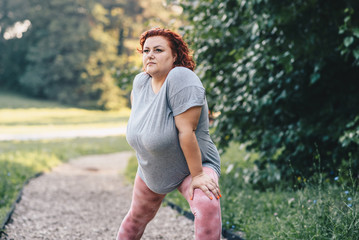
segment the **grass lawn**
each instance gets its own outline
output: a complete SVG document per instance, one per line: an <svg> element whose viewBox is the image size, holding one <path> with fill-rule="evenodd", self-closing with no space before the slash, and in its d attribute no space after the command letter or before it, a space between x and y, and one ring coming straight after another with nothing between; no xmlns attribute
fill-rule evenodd
<svg viewBox="0 0 359 240"><path fill-rule="evenodd" d="M33 108L69 108L69 106L66 106L53 101L45 101L38 99L31 98L15 93L0 90L0 108L3 109L9 108L13 109L22 108L20 109Z"/></svg>
<svg viewBox="0 0 359 240"><path fill-rule="evenodd" d="M130 112L129 108L125 108L119 111L101 111L81 109L62 105L57 103L28 98L14 94L0 92L0 134L34 134L42 132L70 131L74 129L114 128L123 127L127 122Z"/></svg>

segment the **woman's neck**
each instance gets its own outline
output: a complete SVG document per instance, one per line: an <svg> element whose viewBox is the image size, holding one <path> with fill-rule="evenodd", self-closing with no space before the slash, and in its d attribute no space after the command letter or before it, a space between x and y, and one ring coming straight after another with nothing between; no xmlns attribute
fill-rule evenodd
<svg viewBox="0 0 359 240"><path fill-rule="evenodd" d="M158 76L152 76L151 84L153 91L153 92L157 94L160 90L162 86L165 81L166 77L167 77L168 73L166 75Z"/></svg>

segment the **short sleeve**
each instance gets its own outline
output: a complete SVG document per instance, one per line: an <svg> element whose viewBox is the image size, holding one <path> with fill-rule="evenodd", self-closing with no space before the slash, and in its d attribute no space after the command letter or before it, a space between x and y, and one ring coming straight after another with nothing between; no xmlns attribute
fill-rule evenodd
<svg viewBox="0 0 359 240"><path fill-rule="evenodd" d="M174 116L178 115L186 111L192 107L199 106L203 106L205 103L205 89L197 86L190 86L185 88L184 88L169 99L169 103L171 107Z"/></svg>
<svg viewBox="0 0 359 240"><path fill-rule="evenodd" d="M175 67L168 75L167 83L168 85L168 102L173 113L173 116L179 115L187 110L192 107L199 106L203 106L205 103L205 90L200 80L196 74L192 71L186 68L182 67Z"/></svg>

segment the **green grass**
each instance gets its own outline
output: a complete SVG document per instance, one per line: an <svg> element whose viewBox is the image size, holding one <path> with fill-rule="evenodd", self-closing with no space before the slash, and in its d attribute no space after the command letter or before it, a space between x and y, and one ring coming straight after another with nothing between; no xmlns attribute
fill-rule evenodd
<svg viewBox="0 0 359 240"><path fill-rule="evenodd" d="M88 110L61 105L54 102L42 101L25 97L10 93L0 92L0 134L35 134L39 132L45 132L68 131L75 129L111 128L123 127L126 124L130 114L130 110L126 107L119 111L108 111Z"/></svg>
<svg viewBox="0 0 359 240"><path fill-rule="evenodd" d="M68 108L70 107L53 101L52 101L36 99L28 97L15 93L10 92L0 91L0 107L3 108L9 108L13 109L22 108L20 109L29 108Z"/></svg>
<svg viewBox="0 0 359 240"><path fill-rule="evenodd" d="M0 121L1 125L6 126L14 126L31 125L29 126L38 125L42 126L47 125L71 125L94 124L115 124L115 123L127 121L129 114L129 109L125 109L121 111L104 111L88 110L76 108L34 108L22 109L0 109Z"/></svg>
<svg viewBox="0 0 359 240"><path fill-rule="evenodd" d="M304 189L295 191L274 190L265 192L253 190L249 186L242 188L235 186L222 183L223 194L222 203L223 224L227 228L231 228L242 231L246 234L246 239L355 239L359 232L358 211L357 207L358 203L358 189L354 187L345 190L342 186L331 185L327 183L320 185L308 184Z"/></svg>
<svg viewBox="0 0 359 240"><path fill-rule="evenodd" d="M253 181L259 177L252 177L262 173L257 171L253 163L256 158L256 153L247 153L236 144L232 144L228 152L222 155L222 175L220 182L223 197L221 201L222 209L222 216L224 227L245 233L247 239L359 239L359 221L358 214L359 194L358 183L354 178L349 185L341 176L327 176L319 172L310 179L298 178L298 183L304 187L300 189L290 189L284 182L279 183L284 187L269 188L265 191L258 191L258 184ZM266 171L264 181L274 181L270 176L270 171ZM349 176L347 168L343 175ZM254 156L242 158L248 154Z"/></svg>

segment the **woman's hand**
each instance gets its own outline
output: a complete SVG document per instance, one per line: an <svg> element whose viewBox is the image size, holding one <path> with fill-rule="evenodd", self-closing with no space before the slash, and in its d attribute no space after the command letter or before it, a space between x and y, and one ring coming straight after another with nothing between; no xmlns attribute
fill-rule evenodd
<svg viewBox="0 0 359 240"><path fill-rule="evenodd" d="M192 201L194 197L194 191L196 188L200 189L212 200L214 195L218 200L221 196L218 184L208 175L203 172L200 174L192 177L192 180L191 185L189 190L190 198Z"/></svg>

